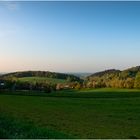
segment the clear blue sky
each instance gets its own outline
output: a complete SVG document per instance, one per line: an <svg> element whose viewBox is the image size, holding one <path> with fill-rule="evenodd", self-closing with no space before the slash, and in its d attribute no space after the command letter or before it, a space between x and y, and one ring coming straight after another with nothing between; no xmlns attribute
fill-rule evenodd
<svg viewBox="0 0 140 140"><path fill-rule="evenodd" d="M118 69L122 69L138 65L140 64L140 2L0 2L0 72L6 72L24 70L46 70L60 72L94 72L112 68Z"/></svg>

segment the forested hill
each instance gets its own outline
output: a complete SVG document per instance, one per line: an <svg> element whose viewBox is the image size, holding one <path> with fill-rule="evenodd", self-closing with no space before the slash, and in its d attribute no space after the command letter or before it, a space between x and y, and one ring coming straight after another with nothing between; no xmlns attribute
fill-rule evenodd
<svg viewBox="0 0 140 140"><path fill-rule="evenodd" d="M110 69L111 70L107 70L95 73L89 76L88 77L88 78L96 76L100 76L99 77L103 76L107 74L116 74L122 72L120 70Z"/></svg>
<svg viewBox="0 0 140 140"><path fill-rule="evenodd" d="M80 81L80 78L76 76L69 74L59 73L47 71L25 71L21 72L18 72L10 73L2 75L3 78L16 77L16 78L29 77L43 77L52 78L61 79L73 81Z"/></svg>
<svg viewBox="0 0 140 140"><path fill-rule="evenodd" d="M127 69L123 71L122 70L122 75L126 75L124 76L128 77L126 76L131 77L135 77L136 76L139 71L140 73L140 66L135 66L137 67L134 67Z"/></svg>
<svg viewBox="0 0 140 140"><path fill-rule="evenodd" d="M140 72L140 66L136 66L136 67L129 68L125 70L121 71L122 70L111 69L99 72L93 74L87 77L88 78L95 77L99 76L97 77L102 77L102 76L114 74L115 75L120 75L127 78L128 77L135 77L138 72Z"/></svg>
<svg viewBox="0 0 140 140"><path fill-rule="evenodd" d="M88 87L111 87L115 88L113 87L120 88L139 88L140 86L140 66L135 66L137 67L133 67L122 71L113 69L95 73L87 77L86 81L88 82L86 83Z"/></svg>

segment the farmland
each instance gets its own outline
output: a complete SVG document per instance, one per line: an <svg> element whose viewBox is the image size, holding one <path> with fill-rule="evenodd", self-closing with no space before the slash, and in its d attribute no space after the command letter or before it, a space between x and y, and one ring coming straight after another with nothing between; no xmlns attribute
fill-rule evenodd
<svg viewBox="0 0 140 140"><path fill-rule="evenodd" d="M140 90L122 89L87 89L82 90L65 90L43 95L40 92L39 96L33 96L35 92L32 92L32 96L25 96L24 92L20 93L20 92L14 93L18 95L10 95L10 92L4 93L1 92L0 99L0 113L16 120L23 121L28 123L29 122L36 128L46 131L51 130L57 133L56 138L109 138L140 138L140 119ZM34 138L48 137L42 134L38 135L34 134ZM15 138L21 138L18 134ZM49 138L54 138L51 134ZM21 137L26 139L26 136ZM28 95L27 91L25 95Z"/></svg>

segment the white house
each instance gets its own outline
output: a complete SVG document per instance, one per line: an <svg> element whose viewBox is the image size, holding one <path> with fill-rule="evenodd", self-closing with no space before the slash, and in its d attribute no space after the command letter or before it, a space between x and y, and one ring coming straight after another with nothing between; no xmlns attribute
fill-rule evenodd
<svg viewBox="0 0 140 140"><path fill-rule="evenodd" d="M0 86L4 86L6 84L4 82L0 82Z"/></svg>

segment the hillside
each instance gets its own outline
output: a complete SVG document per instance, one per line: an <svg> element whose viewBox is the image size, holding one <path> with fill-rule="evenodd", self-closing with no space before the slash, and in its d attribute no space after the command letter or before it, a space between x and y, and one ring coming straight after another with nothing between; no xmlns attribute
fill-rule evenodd
<svg viewBox="0 0 140 140"><path fill-rule="evenodd" d="M140 74L140 66L136 66L136 67L129 68L125 70L122 71L113 69L103 71L95 73L87 77L86 80L87 82L86 83L87 87L111 87L115 88L113 87L120 88L139 88L140 86L139 76Z"/></svg>
<svg viewBox="0 0 140 140"><path fill-rule="evenodd" d="M78 72L80 73L68 73L71 74L80 78L84 80L85 78L92 74L93 73L82 73Z"/></svg>
<svg viewBox="0 0 140 140"><path fill-rule="evenodd" d="M105 75L109 75L107 76L114 74L115 75L119 75L123 77L127 77L125 78L130 77L135 77L138 72L140 72L140 66L136 66L136 67L129 68L125 70L122 71L120 70L111 69L99 72L93 74L87 77L89 79L95 77L104 77Z"/></svg>
<svg viewBox="0 0 140 140"><path fill-rule="evenodd" d="M139 71L140 73L140 66L136 66L136 67L129 68L121 72L121 75L125 75L127 77L135 77L136 76Z"/></svg>
<svg viewBox="0 0 140 140"><path fill-rule="evenodd" d="M24 71L22 72L17 72L5 74L0 77L4 78L8 78L13 77L17 78L32 77L41 77L50 78L61 79L71 81L80 81L80 78L76 76L69 74L60 73L45 71Z"/></svg>
<svg viewBox="0 0 140 140"><path fill-rule="evenodd" d="M53 72L45 71L25 71L21 72L18 72L10 73L0 76L0 90L13 90L11 91L20 90L31 90L42 91L48 93L49 93L55 90L68 89L76 87L80 87L80 83L81 85L83 81L78 77L70 74L66 74Z"/></svg>
<svg viewBox="0 0 140 140"><path fill-rule="evenodd" d="M120 70L110 69L111 70L107 70L95 73L87 77L91 77L98 76L100 77L103 76L107 74L113 74L121 72Z"/></svg>

